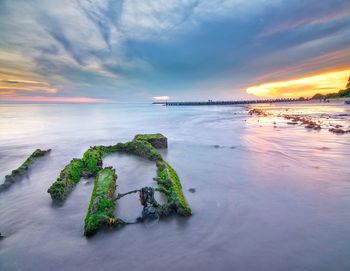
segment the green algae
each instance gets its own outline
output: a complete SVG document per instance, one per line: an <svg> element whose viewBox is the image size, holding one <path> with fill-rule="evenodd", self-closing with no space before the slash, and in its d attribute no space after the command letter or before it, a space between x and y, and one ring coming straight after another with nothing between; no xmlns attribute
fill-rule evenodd
<svg viewBox="0 0 350 271"><path fill-rule="evenodd" d="M147 140L145 141L156 139L163 139L167 138L163 135L159 133L155 134L139 134L135 135L134 140Z"/></svg>
<svg viewBox="0 0 350 271"><path fill-rule="evenodd" d="M97 232L103 225L118 226L125 224L122 220L115 218L114 213L116 204L114 195L116 188L116 182L117 176L113 168L109 167L100 170L96 176L88 210L85 220L84 227L84 235L91 236Z"/></svg>
<svg viewBox="0 0 350 271"><path fill-rule="evenodd" d="M99 171L102 169L102 161L103 153L101 150L101 148L94 146L96 147L90 147L83 155L82 161L84 162L85 168L87 170L92 174L95 175Z"/></svg>
<svg viewBox="0 0 350 271"><path fill-rule="evenodd" d="M51 186L48 190L53 200L59 201L63 201L73 189L75 186L80 180L82 172L85 168L85 165L82 159L72 159L70 163L67 165L65 167L61 172L59 177Z"/></svg>
<svg viewBox="0 0 350 271"><path fill-rule="evenodd" d="M156 180L159 188L154 190L163 193L167 199L167 203L163 205L157 203L153 203L150 210L148 205L146 209L148 213L155 208L155 217L160 217L167 216L175 212L180 215L185 216L190 216L192 212L183 194L181 183L176 171L166 162L165 162L157 149L160 148L167 148L167 138L160 134L137 134L132 141L108 146L98 146L90 147L83 155L82 159L73 159L61 172L59 177L48 190L53 200L64 201L65 199L82 177L95 177L94 186L84 225L84 235L90 236L96 233L98 229L105 225L114 226L112 227L128 224L114 216L115 205L117 200L126 195L137 192L142 190L134 190L126 193L118 194L117 198L114 195L116 188L116 181L117 177L113 168L103 168L103 159L106 155L117 152L131 154L156 162L157 170L157 175Z"/></svg>
<svg viewBox="0 0 350 271"><path fill-rule="evenodd" d="M188 216L192 214L191 208L189 206L183 194L182 187L181 183L178 176L176 172L167 162L163 161L157 161L157 176L156 180L159 186L160 191L165 194L167 198L168 204L170 206L180 215L184 216Z"/></svg>
<svg viewBox="0 0 350 271"><path fill-rule="evenodd" d="M102 160L104 156L112 152L113 152L113 146L95 146L89 148L83 155L83 159L73 159L61 172L59 177L51 186L48 190L53 200L60 202L64 201L82 177L94 177L101 170L103 165Z"/></svg>
<svg viewBox="0 0 350 271"><path fill-rule="evenodd" d="M86 151L84 153L82 159L73 159L61 172L59 177L51 186L48 190L53 200L60 202L64 201L79 181L81 177L94 177L103 167L103 162L102 160L106 155L117 152L122 152L136 155L152 161L162 161L162 156L150 142L156 145L167 143L167 138L160 134L140 134L135 136L134 141L107 146L95 146L91 147ZM154 140L162 140L162 142L156 141Z"/></svg>
<svg viewBox="0 0 350 271"><path fill-rule="evenodd" d="M161 155L158 151L158 150L153 147L149 142L141 140L136 140L128 142L116 144L116 148L118 152L122 152L130 154L133 154L146 159L153 161L163 160Z"/></svg>
<svg viewBox="0 0 350 271"><path fill-rule="evenodd" d="M10 175L6 175L4 183L0 185L0 191L3 191L9 188L12 184L16 182L16 180L22 177L28 170L37 159L47 154L52 150L50 149L46 150L36 149L18 168L12 171Z"/></svg>
<svg viewBox="0 0 350 271"><path fill-rule="evenodd" d="M167 148L168 146L167 142L167 138L161 134L157 133L159 134L138 134L134 137L133 141L137 141L138 140L142 141L146 141L151 144L154 148Z"/></svg>

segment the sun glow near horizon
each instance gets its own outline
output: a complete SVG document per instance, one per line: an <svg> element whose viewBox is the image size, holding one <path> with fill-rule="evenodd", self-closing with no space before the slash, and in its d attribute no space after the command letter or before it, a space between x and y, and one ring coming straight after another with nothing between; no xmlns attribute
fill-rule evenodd
<svg viewBox="0 0 350 271"><path fill-rule="evenodd" d="M157 101L160 101L169 100L170 97L168 96L154 96L153 99Z"/></svg>
<svg viewBox="0 0 350 271"><path fill-rule="evenodd" d="M332 71L310 76L290 80L265 83L249 87L245 90L248 94L252 94L261 97L274 97L295 98L303 96L304 97L312 97L315 93L326 94L336 92L340 90L345 88L348 79L350 75L350 67L349 69L338 71Z"/></svg>

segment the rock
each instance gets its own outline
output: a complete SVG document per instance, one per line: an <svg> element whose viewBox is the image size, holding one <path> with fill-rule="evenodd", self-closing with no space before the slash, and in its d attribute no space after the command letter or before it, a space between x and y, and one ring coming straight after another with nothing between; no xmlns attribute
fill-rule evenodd
<svg viewBox="0 0 350 271"><path fill-rule="evenodd" d="M156 209L159 205L155 199L154 196L154 188L150 187L145 187L141 189L139 194L141 203L144 207L142 211L142 216L140 220L143 221L146 219L152 219L150 220L158 219L159 215Z"/></svg>
<svg viewBox="0 0 350 271"><path fill-rule="evenodd" d="M311 123L307 125L304 127L308 129L320 130L321 128L321 126L315 123Z"/></svg>
<svg viewBox="0 0 350 271"><path fill-rule="evenodd" d="M82 177L86 179L93 177L95 175L90 171L86 170L82 170L81 174L81 178Z"/></svg>
<svg viewBox="0 0 350 271"><path fill-rule="evenodd" d="M187 190L190 192L193 193L197 192L196 191L196 189L195 188L191 188Z"/></svg>
<svg viewBox="0 0 350 271"><path fill-rule="evenodd" d="M176 212L176 208L177 209L175 205L169 204L166 204L162 205L159 209L159 216L162 217L166 217L172 214L172 213Z"/></svg>
<svg viewBox="0 0 350 271"><path fill-rule="evenodd" d="M269 115L266 110L257 108L252 108L254 109L250 109L248 112L249 115L251 115L264 116L265 117Z"/></svg>
<svg viewBox="0 0 350 271"><path fill-rule="evenodd" d="M97 166L101 168L103 167L103 160L102 159L98 159L97 162Z"/></svg>
<svg viewBox="0 0 350 271"><path fill-rule="evenodd" d="M336 134L344 134L350 132L339 128L330 128L329 131Z"/></svg>
<svg viewBox="0 0 350 271"><path fill-rule="evenodd" d="M137 140L146 141L150 143L153 147L157 149L166 148L168 147L167 139L164 135L160 134L139 134L134 137L134 141Z"/></svg>

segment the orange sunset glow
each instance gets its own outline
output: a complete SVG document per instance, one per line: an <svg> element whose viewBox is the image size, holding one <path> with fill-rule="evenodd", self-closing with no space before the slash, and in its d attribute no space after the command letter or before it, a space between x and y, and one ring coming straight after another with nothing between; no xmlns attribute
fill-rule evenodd
<svg viewBox="0 0 350 271"><path fill-rule="evenodd" d="M350 69L346 69L339 71L334 71L326 72L319 74L291 80L282 81L265 83L249 87L246 89L247 93L255 95L261 97L273 97L296 98L303 96L304 97L310 97L317 93L324 94L336 92L340 90L345 88L348 79L350 75Z"/></svg>

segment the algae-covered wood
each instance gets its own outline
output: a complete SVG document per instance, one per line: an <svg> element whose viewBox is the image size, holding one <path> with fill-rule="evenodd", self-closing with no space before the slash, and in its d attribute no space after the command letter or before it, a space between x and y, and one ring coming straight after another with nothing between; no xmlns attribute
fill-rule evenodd
<svg viewBox="0 0 350 271"><path fill-rule="evenodd" d="M191 209L188 204L183 194L182 187L181 183L178 176L176 172L167 162L163 161L159 161L157 164L157 177L156 179L160 189L167 197L168 205L175 209L178 214L185 216L191 215L192 213Z"/></svg>
<svg viewBox="0 0 350 271"><path fill-rule="evenodd" d="M115 199L116 182L117 176L113 168L110 167L100 170L96 176L88 210L85 220L84 233L86 236L90 236L97 232L103 225L107 225L124 224L121 220L115 218L114 213L116 204Z"/></svg>
<svg viewBox="0 0 350 271"><path fill-rule="evenodd" d="M11 172L11 174L5 176L5 180L3 184L0 185L0 192L7 189L18 179L23 176L37 159L47 154L52 150L50 149L46 150L36 149L19 167Z"/></svg>

